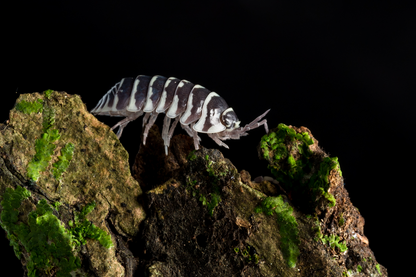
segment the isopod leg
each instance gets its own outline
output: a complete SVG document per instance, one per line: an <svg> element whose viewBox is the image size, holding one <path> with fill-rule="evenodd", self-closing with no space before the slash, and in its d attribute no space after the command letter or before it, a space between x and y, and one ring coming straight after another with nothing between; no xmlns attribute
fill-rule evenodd
<svg viewBox="0 0 416 277"><path fill-rule="evenodd" d="M198 136L196 131L194 132L193 128L188 125L185 125L181 124L181 127L187 132L190 137L194 137L194 133L198 141L201 141L201 138Z"/></svg>
<svg viewBox="0 0 416 277"><path fill-rule="evenodd" d="M144 117L143 116L143 120L142 127L144 128L151 114L152 113L146 113Z"/></svg>
<svg viewBox="0 0 416 277"><path fill-rule="evenodd" d="M119 128L116 135L117 135L117 137L119 140L121 136L124 128L129 122L129 121L121 125L119 125Z"/></svg>
<svg viewBox="0 0 416 277"><path fill-rule="evenodd" d="M270 109L266 111L266 112L259 116L250 123L245 126L242 131L243 132L244 132L257 128L262 125L264 125L266 133L268 133L269 132L267 122L267 120L265 119L261 121L260 121L270 110ZM258 122L259 121L261 122Z"/></svg>
<svg viewBox="0 0 416 277"><path fill-rule="evenodd" d="M117 136L120 140L121 135L123 131L124 127L126 127L128 123L136 119L144 113L142 111L127 117L120 121L112 127L111 126L111 130L113 130L118 127L119 127L119 129L117 133Z"/></svg>
<svg viewBox="0 0 416 277"><path fill-rule="evenodd" d="M147 136L150 129L153 125L159 113L155 112L153 112L152 111L151 116L145 128L143 135L143 145L145 145Z"/></svg>
<svg viewBox="0 0 416 277"><path fill-rule="evenodd" d="M250 124L245 126L244 129L245 132L259 127L259 126L264 125L266 133L268 133L268 129L267 120L265 119L259 122L254 123L250 123Z"/></svg>
<svg viewBox="0 0 416 277"><path fill-rule="evenodd" d="M226 148L229 149L228 145L227 145L221 141L218 135L218 133L208 133L208 136L212 138L217 144Z"/></svg>
<svg viewBox="0 0 416 277"><path fill-rule="evenodd" d="M191 128L190 128L192 132L195 149L196 150L200 149L199 148L199 140L201 140L199 136L198 137L197 133L198 132L193 129L193 125L196 123L192 123Z"/></svg>
<svg viewBox="0 0 416 277"><path fill-rule="evenodd" d="M164 139L165 150L165 154L168 155L168 148L170 144L170 141L172 137L174 130L175 129L178 122L180 118L178 115L175 120L170 128L170 129L167 135L166 136L166 140ZM170 123L170 118L168 119L169 123ZM167 128L169 127L168 125Z"/></svg>
<svg viewBox="0 0 416 277"><path fill-rule="evenodd" d="M162 139L164 140L165 150L166 155L168 155L168 145L169 147L168 136L169 128L171 120L172 119L167 116L165 116L164 121L162 132Z"/></svg>
<svg viewBox="0 0 416 277"><path fill-rule="evenodd" d="M175 129L178 122L180 118L178 115L170 128L168 135L168 139L169 143L171 138L172 138L174 130Z"/></svg>
<svg viewBox="0 0 416 277"><path fill-rule="evenodd" d="M193 133L191 127L190 129L189 125L187 125L181 124L182 129L183 129L187 132L190 137L193 137Z"/></svg>

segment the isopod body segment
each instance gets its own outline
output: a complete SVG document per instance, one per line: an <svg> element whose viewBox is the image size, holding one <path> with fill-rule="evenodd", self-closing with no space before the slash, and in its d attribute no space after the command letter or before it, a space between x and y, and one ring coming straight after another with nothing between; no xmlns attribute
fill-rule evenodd
<svg viewBox="0 0 416 277"><path fill-rule="evenodd" d="M255 119L244 127L240 127L240 123L234 110L228 106L224 99L215 92L210 91L201 85L196 85L186 80L181 80L174 77L167 78L159 75L153 76L140 75L135 78L124 78L110 89L101 99L91 113L98 115L105 115L125 118L113 126L112 130L119 127L117 135L120 139L125 126L145 113L142 124L144 128L143 137L143 144L145 144L148 133L160 113L165 113L162 135L164 142L166 156L168 152L168 148L175 128L178 123L193 138L195 149L199 149L200 138L197 133L207 133L219 146L229 147L222 141L229 139L238 139L242 136L248 135L247 131L263 125L268 134L267 119L260 120L269 112L270 109ZM171 119L174 120L171 126Z"/></svg>

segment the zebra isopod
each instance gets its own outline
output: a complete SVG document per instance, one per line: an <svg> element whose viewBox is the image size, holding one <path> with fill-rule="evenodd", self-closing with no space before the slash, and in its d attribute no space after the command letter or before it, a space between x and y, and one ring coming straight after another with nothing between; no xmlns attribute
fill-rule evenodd
<svg viewBox="0 0 416 277"><path fill-rule="evenodd" d="M90 111L94 114L121 117L126 117L111 128L113 130L118 127L117 138L121 137L124 128L130 122L136 119L145 113L142 124L144 128L143 137L143 144L145 145L147 136L159 113L165 113L162 135L164 142L166 155L168 155L168 148L175 128L179 121L182 128L193 138L195 149L199 150L200 138L197 133L207 133L218 145L229 148L223 141L229 139L238 139L242 136L248 135L247 131L263 125L268 134L267 119L260 120L271 110L266 111L244 127L240 127L240 123L234 110L228 106L224 99L215 92L210 91L201 85L195 85L191 82L173 77L167 78L159 75L153 76L140 75L135 78L124 78L110 89L100 100L95 108ZM171 125L171 119L175 119Z"/></svg>

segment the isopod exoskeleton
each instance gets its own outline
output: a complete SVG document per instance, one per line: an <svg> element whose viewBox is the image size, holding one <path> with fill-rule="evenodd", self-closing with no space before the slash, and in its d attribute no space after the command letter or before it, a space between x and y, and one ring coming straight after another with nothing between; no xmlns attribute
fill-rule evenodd
<svg viewBox="0 0 416 277"><path fill-rule="evenodd" d="M267 134L268 132L267 119L260 120L271 110L268 110L244 127L240 127L240 123L234 110L228 106L224 99L216 93L211 91L200 85L196 85L186 80L181 80L174 77L167 78L159 75L151 76L140 75L135 78L124 78L110 89L101 99L91 113L98 115L105 115L125 118L113 126L112 131L118 126L117 138L121 137L124 127L131 121L135 120L144 113L143 124L144 129L143 136L143 144L145 144L148 133L159 113L165 113L162 135L164 142L166 156L168 153L168 149L173 132L178 122L185 131L193 138L195 149L198 150L200 138L197 133L207 133L219 146L229 147L222 141L229 139L238 139L242 136L248 135L247 131L264 125ZM171 126L171 119L175 119Z"/></svg>

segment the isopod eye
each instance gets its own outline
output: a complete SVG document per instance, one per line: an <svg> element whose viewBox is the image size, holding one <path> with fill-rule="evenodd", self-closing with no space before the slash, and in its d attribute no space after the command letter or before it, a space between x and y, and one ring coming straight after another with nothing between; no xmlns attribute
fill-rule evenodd
<svg viewBox="0 0 416 277"><path fill-rule="evenodd" d="M221 115L221 120L222 124L226 126L227 129L231 129L238 128L240 123L235 112L234 112L232 108L227 108Z"/></svg>

